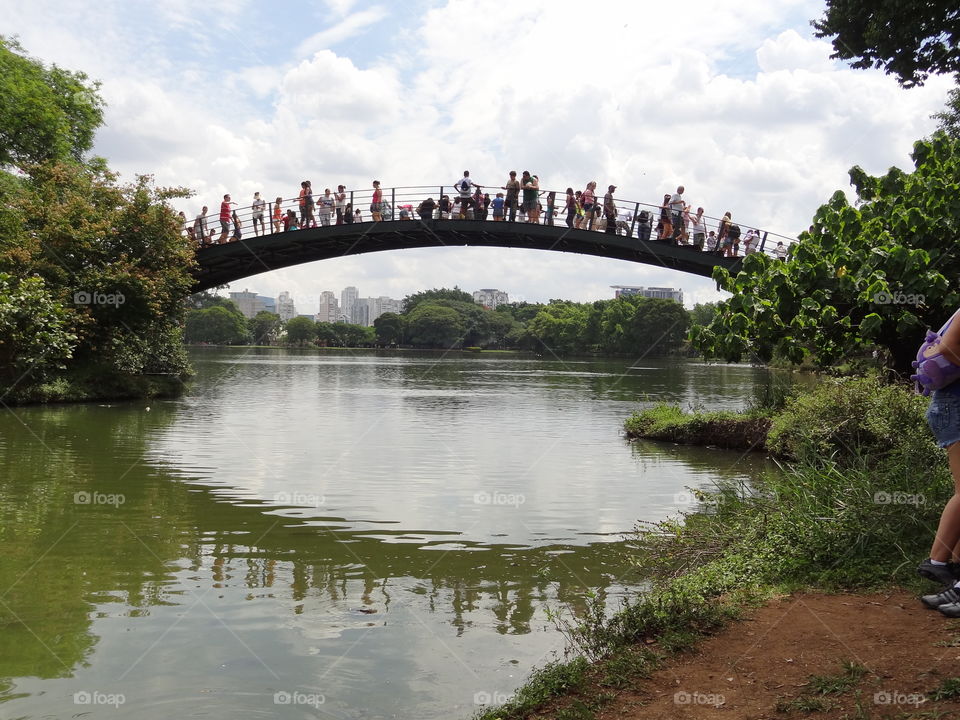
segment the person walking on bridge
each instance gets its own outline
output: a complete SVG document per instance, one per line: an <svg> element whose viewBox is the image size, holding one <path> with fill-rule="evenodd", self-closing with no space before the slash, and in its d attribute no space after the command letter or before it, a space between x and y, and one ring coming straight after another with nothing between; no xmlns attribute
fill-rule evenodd
<svg viewBox="0 0 960 720"><path fill-rule="evenodd" d="M461 210L465 215L468 208L472 207L476 210L477 204L473 196L474 188L479 193L482 188L471 180L469 171L465 170L462 177L455 185L459 195Z"/></svg>
<svg viewBox="0 0 960 720"><path fill-rule="evenodd" d="M372 182L373 188L373 195L370 210L373 222L380 222L382 219L381 211L382 207L382 192L379 180L375 180Z"/></svg>
<svg viewBox="0 0 960 720"><path fill-rule="evenodd" d="M677 188L677 192L670 196L669 203L672 216L673 237L676 242L685 229L684 219L683 215L685 208L685 203L682 196L685 189L682 185Z"/></svg>
<svg viewBox="0 0 960 720"><path fill-rule="evenodd" d="M506 184L501 189L506 190L506 195L504 203L508 211L508 220L515 223L520 189L521 185L516 176L516 171L511 170L509 173L509 179Z"/></svg>
<svg viewBox="0 0 960 720"><path fill-rule="evenodd" d="M342 185L338 185L337 191L334 196L335 200L336 225L342 225L344 222L344 209L346 201L346 197L345 186L341 184Z"/></svg>
<svg viewBox="0 0 960 720"><path fill-rule="evenodd" d="M595 191L597 183L594 181L590 181L581 195L581 200L584 216L581 227L588 230L592 229L593 216L595 208Z"/></svg>
<svg viewBox="0 0 960 720"><path fill-rule="evenodd" d="M521 183L523 191L523 208L527 214L528 222L533 223L537 223L539 218L539 207L538 203L539 195L539 190L538 177L530 175L530 171L523 171Z"/></svg>
<svg viewBox="0 0 960 720"><path fill-rule="evenodd" d="M231 201L231 195L225 194L220 208L219 219L221 226L221 234L216 243L224 245L230 232L231 218L231 205L236 205L236 203Z"/></svg>
<svg viewBox="0 0 960 720"><path fill-rule="evenodd" d="M608 234L616 234L617 214L617 208L615 203L613 194L616 189L616 185L608 185L608 190L604 197L605 232Z"/></svg>
<svg viewBox="0 0 960 720"><path fill-rule="evenodd" d="M208 244L208 231L207 218L208 206L203 206L201 211L194 221L194 233L201 245L204 245Z"/></svg>
<svg viewBox="0 0 960 720"><path fill-rule="evenodd" d="M252 222L255 235L258 236L265 233L264 220L264 210L266 203L261 198L259 192L255 192L253 202L251 206L252 210ZM259 223L259 231L258 228L258 221Z"/></svg>

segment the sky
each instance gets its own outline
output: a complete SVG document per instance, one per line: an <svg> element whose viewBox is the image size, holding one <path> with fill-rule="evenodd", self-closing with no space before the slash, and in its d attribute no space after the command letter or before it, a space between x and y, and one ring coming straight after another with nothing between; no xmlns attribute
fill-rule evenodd
<svg viewBox="0 0 960 720"><path fill-rule="evenodd" d="M151 173L160 186L186 186L196 194L176 205L192 219L204 204L214 207L226 191L245 206L259 190L266 198L295 196L304 177L318 187L368 188L375 177L386 187L452 184L467 168L479 184L502 185L509 169L530 169L547 189L616 184L618 198L651 203L684 184L686 201L716 217L729 210L738 222L795 237L837 189L849 191L848 170L855 164L876 175L895 165L909 170L912 143L936 128L929 115L942 109L952 82L935 77L922 88L904 90L880 71L854 70L830 58L831 44L813 37L809 21L824 14L824 3L805 0L689 0L681 5L637 0L529 0L491 5L467 0L256 2L249 0L97 0L0 0L0 34L17 37L32 57L84 72L100 82L107 109L94 149L127 179ZM682 287L687 305L723 298L710 279L646 265L558 252L484 248L428 248L343 257L252 276L229 287L274 296L289 290L300 312L315 312L320 292L356 285L362 295L399 297L432 287L499 288L518 301L543 302L555 297L583 301L613 297L612 285Z"/></svg>

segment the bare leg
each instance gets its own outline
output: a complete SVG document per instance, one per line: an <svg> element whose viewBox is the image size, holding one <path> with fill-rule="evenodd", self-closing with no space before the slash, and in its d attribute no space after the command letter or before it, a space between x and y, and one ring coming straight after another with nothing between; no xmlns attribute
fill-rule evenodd
<svg viewBox="0 0 960 720"><path fill-rule="evenodd" d="M945 562L950 560L960 542L960 442L952 444L947 450L949 463L956 491L944 507L930 554L931 559Z"/></svg>

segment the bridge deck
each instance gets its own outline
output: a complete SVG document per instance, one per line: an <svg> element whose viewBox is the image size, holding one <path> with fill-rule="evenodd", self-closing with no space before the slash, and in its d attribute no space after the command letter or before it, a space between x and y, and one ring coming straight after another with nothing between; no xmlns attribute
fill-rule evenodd
<svg viewBox="0 0 960 720"><path fill-rule="evenodd" d="M714 266L721 265L732 270L742 262L743 257L722 257L712 253L701 252L690 246L678 246L654 240L648 241L589 230L568 229L565 224L551 226L527 223L462 220L397 220L325 226L259 236L248 236L239 241L198 249L199 268L195 272L194 293L261 273L324 259L382 251L429 247L460 247L465 246L537 249L606 257L657 266L710 278Z"/></svg>

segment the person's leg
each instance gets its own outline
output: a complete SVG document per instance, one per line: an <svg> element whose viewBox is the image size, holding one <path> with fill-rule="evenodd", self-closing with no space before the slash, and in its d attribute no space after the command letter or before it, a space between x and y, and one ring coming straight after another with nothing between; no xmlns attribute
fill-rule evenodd
<svg viewBox="0 0 960 720"><path fill-rule="evenodd" d="M954 483L954 493L943 509L929 558L946 563L956 556L957 551L960 547L960 442L952 444L947 450L949 464Z"/></svg>
<svg viewBox="0 0 960 720"><path fill-rule="evenodd" d="M516 218L517 208L517 201L518 200L514 199L509 202L509 222L515 222Z"/></svg>

